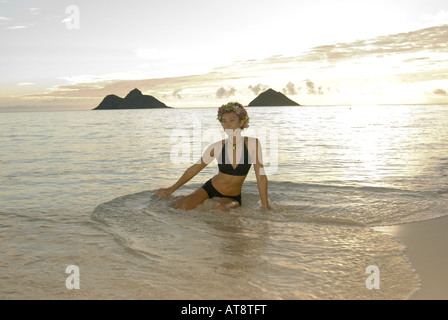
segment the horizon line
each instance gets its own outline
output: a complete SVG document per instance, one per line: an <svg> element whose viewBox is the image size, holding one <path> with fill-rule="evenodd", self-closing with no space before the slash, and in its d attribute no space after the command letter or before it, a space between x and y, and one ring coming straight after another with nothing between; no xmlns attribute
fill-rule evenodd
<svg viewBox="0 0 448 320"><path fill-rule="evenodd" d="M63 109L62 107L28 106L8 106L4 107L0 107L0 113L40 112L63 112L67 111L71 112L86 111L127 111L138 110L142 111L146 110L175 109L210 109L219 108L219 106L207 107L202 106L194 107L172 107L168 106L168 108L136 108L114 109L104 109L100 110L90 109L75 109L77 108ZM387 106L437 106L437 105L441 106L445 105L448 106L448 103L389 103L374 103L370 104L362 103L357 104L324 104L292 106L249 106L245 105L246 108L293 108L316 107L364 107Z"/></svg>

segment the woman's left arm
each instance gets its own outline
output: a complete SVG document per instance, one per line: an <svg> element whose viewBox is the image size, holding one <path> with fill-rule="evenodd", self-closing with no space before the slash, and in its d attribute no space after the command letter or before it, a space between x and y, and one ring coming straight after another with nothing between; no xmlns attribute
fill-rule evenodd
<svg viewBox="0 0 448 320"><path fill-rule="evenodd" d="M260 197L263 207L270 209L269 203L268 200L268 180L266 175L261 173L260 171L264 171L263 166L264 165L259 165L255 164L254 167L257 180Z"/></svg>
<svg viewBox="0 0 448 320"><path fill-rule="evenodd" d="M256 156L256 160L254 164L254 168L258 186L261 202L264 208L270 209L268 198L268 181L264 168L262 160L262 154L261 145L258 139L256 139L256 150L255 152Z"/></svg>

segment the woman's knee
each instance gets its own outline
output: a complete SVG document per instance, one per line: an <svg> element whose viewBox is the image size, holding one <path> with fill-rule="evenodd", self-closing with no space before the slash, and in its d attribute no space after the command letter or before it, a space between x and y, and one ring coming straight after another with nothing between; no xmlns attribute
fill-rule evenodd
<svg viewBox="0 0 448 320"><path fill-rule="evenodd" d="M187 210L193 209L196 205L194 205L188 195L178 199L173 200L172 207L176 209Z"/></svg>
<svg viewBox="0 0 448 320"><path fill-rule="evenodd" d="M182 205L183 201L185 197L186 196L176 196L176 197L172 199L172 201L171 206L175 208L177 208Z"/></svg>
<svg viewBox="0 0 448 320"><path fill-rule="evenodd" d="M220 199L217 204L214 208L215 210L226 211L239 207L240 205L237 201L229 198L222 198L224 199Z"/></svg>
<svg viewBox="0 0 448 320"><path fill-rule="evenodd" d="M202 189L198 189L193 193L187 196L182 196L174 200L172 204L172 207L176 209L189 210L193 209L197 206L203 202L208 198L208 194Z"/></svg>

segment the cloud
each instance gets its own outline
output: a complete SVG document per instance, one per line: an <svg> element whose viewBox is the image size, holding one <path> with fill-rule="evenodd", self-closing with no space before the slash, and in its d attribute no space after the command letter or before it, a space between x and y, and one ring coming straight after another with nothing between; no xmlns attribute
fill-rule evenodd
<svg viewBox="0 0 448 320"><path fill-rule="evenodd" d="M269 87L265 85L259 84L258 83L255 87L251 85L248 88L256 95L257 95L261 92L262 92L266 91Z"/></svg>
<svg viewBox="0 0 448 320"><path fill-rule="evenodd" d="M442 89L443 88L438 88L431 91L426 91L425 94L431 103L447 103L446 99L448 99L448 90Z"/></svg>
<svg viewBox="0 0 448 320"><path fill-rule="evenodd" d="M434 95L439 95L446 96L448 95L447 91L446 91L443 89L438 88L440 89L435 89L433 92Z"/></svg>
<svg viewBox="0 0 448 320"><path fill-rule="evenodd" d="M420 17L420 20L424 22L426 24L432 25L436 25L447 24L448 22L448 10L443 9L436 14L435 15L425 14L424 15Z"/></svg>
<svg viewBox="0 0 448 320"><path fill-rule="evenodd" d="M124 96L135 87L141 90L149 89L153 92L162 92L172 99L176 97L179 104L189 102L190 92L212 92L207 98L225 98L234 95L257 95L269 88L263 82L275 85L274 81L280 80L279 88L283 88L283 93L293 95L299 93L303 95L303 99L318 104L339 93L340 99L334 103L344 103L345 95L349 95L349 88L355 86L386 86L391 77L395 83L402 84L416 83L416 88L426 81L441 80L440 84L431 83L419 90L419 94L425 94L424 98L433 101L446 100L448 89L445 85L448 63L446 57L448 38L448 25L409 32L344 43L339 43L316 47L295 56L277 55L264 59L240 61L205 73L185 76L170 76L151 78L144 72L125 72L95 76L91 75L75 76L66 79L71 86L58 86L39 96L46 97L78 97L87 98L96 97L101 98L110 93ZM167 53L154 49L141 48L133 52L139 58L157 59ZM175 90L182 87L184 91ZM8 22L11 26L17 23ZM247 85L240 86L241 82ZM248 85L260 82L256 85Z"/></svg>
<svg viewBox="0 0 448 320"><path fill-rule="evenodd" d="M29 8L30 14L33 15L38 15L40 12L40 8Z"/></svg>
<svg viewBox="0 0 448 320"><path fill-rule="evenodd" d="M178 99L182 99L181 95L179 93L183 90L181 89L176 89L178 90L174 90L172 94L173 96L174 97Z"/></svg>
<svg viewBox="0 0 448 320"><path fill-rule="evenodd" d="M172 96L174 88L183 88L187 82L190 84L190 88L197 86L203 83L208 83L215 82L221 79L220 75L215 73L199 75L166 78L132 79L132 74L111 73L109 74L96 76L92 75L82 75L74 77L64 77L58 78L70 83L63 85L57 85L49 89L45 92L32 94L26 96L31 98L56 97L79 98L88 98L103 97L112 93L121 96L125 96L131 89L138 88L142 91L161 92L169 93L168 96Z"/></svg>
<svg viewBox="0 0 448 320"><path fill-rule="evenodd" d="M228 90L227 90L223 87L222 87L217 90L216 95L217 98L227 98L233 95L235 95L236 91L236 89L235 88L231 88Z"/></svg>
<svg viewBox="0 0 448 320"><path fill-rule="evenodd" d="M392 34L369 39L353 41L354 42L339 43L314 47L300 55L296 56L287 56L279 55L271 57L261 62L269 64L270 68L274 68L276 64L286 65L289 64L296 64L318 63L322 64L326 67L331 67L340 62L351 61L355 59L374 58L396 55L409 54L414 59L422 59L428 56L428 53L446 53L448 40L448 24L422 29L405 33Z"/></svg>
<svg viewBox="0 0 448 320"><path fill-rule="evenodd" d="M310 80L305 80L307 89L308 90L308 94L316 94L315 87L314 83Z"/></svg>
<svg viewBox="0 0 448 320"><path fill-rule="evenodd" d="M294 83L290 82L288 82L288 83L284 89L282 89L282 91L284 94L291 95L297 95L301 89L300 87L298 88L296 88Z"/></svg>
<svg viewBox="0 0 448 320"><path fill-rule="evenodd" d="M7 27L7 29L14 30L20 29L24 29L28 27L27 26L21 25L16 25L18 26Z"/></svg>
<svg viewBox="0 0 448 320"><path fill-rule="evenodd" d="M317 95L322 95L324 94L322 90L322 86L319 86L316 91L316 89L315 84L310 80L305 80L306 88L307 88L307 92L308 94Z"/></svg>

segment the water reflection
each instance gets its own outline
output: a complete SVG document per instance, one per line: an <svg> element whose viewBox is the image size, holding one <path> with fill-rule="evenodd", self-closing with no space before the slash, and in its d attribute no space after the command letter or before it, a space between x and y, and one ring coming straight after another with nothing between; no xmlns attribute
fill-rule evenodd
<svg viewBox="0 0 448 320"><path fill-rule="evenodd" d="M291 120L296 121L295 129L290 128L279 135L279 171L281 175L288 175L302 181L327 182L337 182L369 186L407 188L419 187L438 174L434 173L435 168L434 163L440 164L442 146L448 139L448 131L439 131L448 124L448 119L441 119L440 115L428 113L427 107L411 106L354 106L352 107L321 107L318 112L312 108L305 108L284 117L282 127L287 127ZM419 183L423 176L424 183Z"/></svg>

